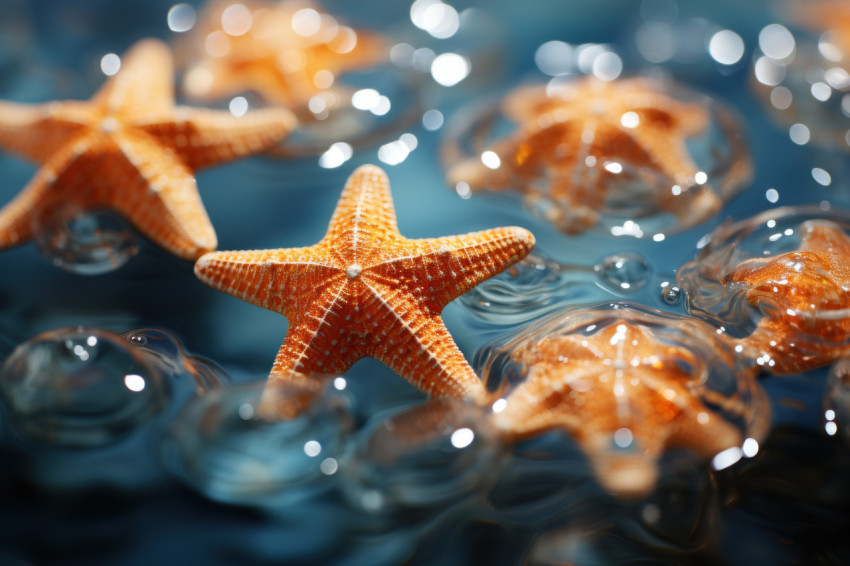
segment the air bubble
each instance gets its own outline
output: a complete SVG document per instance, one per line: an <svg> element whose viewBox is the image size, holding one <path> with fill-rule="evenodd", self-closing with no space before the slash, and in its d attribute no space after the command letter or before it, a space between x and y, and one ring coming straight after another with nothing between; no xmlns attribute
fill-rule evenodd
<svg viewBox="0 0 850 566"><path fill-rule="evenodd" d="M52 211L35 220L35 244L39 252L54 265L70 272L82 275L98 275L118 269L138 252L137 234L118 213L106 210L95 210L87 211L71 206Z"/></svg>
<svg viewBox="0 0 850 566"><path fill-rule="evenodd" d="M145 356L119 335L100 329L79 327L57 329L37 336L17 347L0 370L0 396L9 416L12 427L26 439L55 446L92 448L112 444L142 426L162 410L169 396L160 374Z"/></svg>
<svg viewBox="0 0 850 566"><path fill-rule="evenodd" d="M671 305L678 305L681 301L682 295L682 291L680 287L673 285L667 285L662 288L661 293L662 299L666 304Z"/></svg>
<svg viewBox="0 0 850 566"><path fill-rule="evenodd" d="M173 427L166 442L169 467L194 488L215 500L249 505L266 506L288 504L329 487L328 458L338 459L352 423L347 401L331 387L324 391L298 417L276 421L262 418L261 399L264 395L265 381L252 383L221 388L191 402ZM275 392L286 398L297 398L305 392L293 386L276 388Z"/></svg>
<svg viewBox="0 0 850 566"><path fill-rule="evenodd" d="M608 256L594 268L601 280L608 286L618 291L631 292L644 286L652 272L652 268L646 259L635 253L624 253Z"/></svg>

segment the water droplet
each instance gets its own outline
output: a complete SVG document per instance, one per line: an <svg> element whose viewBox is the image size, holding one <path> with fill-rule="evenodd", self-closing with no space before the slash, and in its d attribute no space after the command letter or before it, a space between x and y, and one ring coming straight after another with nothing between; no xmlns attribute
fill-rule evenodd
<svg viewBox="0 0 850 566"><path fill-rule="evenodd" d="M652 271L651 267L647 260L638 254L629 252L610 255L604 259L594 268L603 282L615 290L630 292L643 287L646 283Z"/></svg>
<svg viewBox="0 0 850 566"><path fill-rule="evenodd" d="M662 299L666 304L671 305L678 305L681 301L682 295L682 291L680 287L673 285L668 285L662 286L661 293Z"/></svg>
<svg viewBox="0 0 850 566"><path fill-rule="evenodd" d="M258 409L265 385L263 381L222 388L192 401L174 425L166 442L169 467L189 484L214 500L244 504L275 505L289 504L329 486L333 474L328 474L328 457L338 460L352 420L345 398L330 386L321 392L304 412L295 418L273 422L260 417ZM282 387L279 394L297 396L303 393L294 388Z"/></svg>
<svg viewBox="0 0 850 566"><path fill-rule="evenodd" d="M838 434L846 443L850 443L850 358L844 358L831 369L828 383L824 398L825 411L824 426L826 433L831 436Z"/></svg>
<svg viewBox="0 0 850 566"><path fill-rule="evenodd" d="M144 356L119 335L105 330L79 327L58 329L41 334L17 347L0 370L0 397L8 412L13 429L29 440L55 445L92 448L113 443L141 426L165 406L168 394L158 371Z"/></svg>
<svg viewBox="0 0 850 566"><path fill-rule="evenodd" d="M219 387L230 380L227 372L211 360L188 353L177 336L159 329L136 329L122 334L122 337L144 354L150 364L163 374L177 378L172 381L176 389L186 389L186 394L199 396Z"/></svg>
<svg viewBox="0 0 850 566"><path fill-rule="evenodd" d="M56 266L71 272L83 275L97 275L118 269L138 252L136 233L121 216L113 212L105 210L84 211L76 207L70 206L51 211L35 220L35 244L39 252L49 261Z"/></svg>

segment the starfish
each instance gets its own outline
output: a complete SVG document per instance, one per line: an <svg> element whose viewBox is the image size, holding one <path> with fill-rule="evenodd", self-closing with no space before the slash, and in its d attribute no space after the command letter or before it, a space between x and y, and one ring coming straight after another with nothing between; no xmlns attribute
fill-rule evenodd
<svg viewBox="0 0 850 566"><path fill-rule="evenodd" d="M782 254L773 258L758 258L744 261L722 278L725 285L745 285L747 302L761 311L762 316L752 334L741 339L742 343L769 357L768 366L772 372L781 374L802 372L834 362L850 353L850 268L850 239L842 227L827 221L807 221L800 226L800 250Z"/></svg>
<svg viewBox="0 0 850 566"><path fill-rule="evenodd" d="M287 0L279 2L213 2L201 13L199 25L190 37L195 51L201 52L186 73L183 85L187 94L202 100L215 99L246 91L256 92L268 102L293 108L304 104L314 95L330 87L338 74L374 65L386 57L385 42L377 35L341 25L330 15L322 13L315 3L299 0Z"/></svg>
<svg viewBox="0 0 850 566"><path fill-rule="evenodd" d="M142 40L123 57L121 70L107 81L90 101L68 101L34 105L0 101L0 146L42 164L40 170L18 196L0 210L0 248L29 241L34 235L34 225L60 210L78 207L84 209L107 208L118 212L153 242L182 259L194 259L217 246L216 236L197 191L193 170L257 152L285 137L296 126L294 116L285 109L260 110L238 118L227 112L174 106L171 55L166 45L156 40Z"/></svg>
<svg viewBox="0 0 850 566"><path fill-rule="evenodd" d="M508 96L504 104L505 115L519 125L511 136L497 141L490 149L499 160L471 158L451 168L448 174L450 183L466 182L472 190L520 190L533 210L542 210L545 218L567 234L579 233L598 223L601 210L625 210L637 207L639 215L656 214L659 209L674 215L686 226L700 223L720 208L720 200L710 187L697 182L699 170L685 146L685 139L706 130L709 113L702 104L681 102L663 92L660 86L646 79L625 79L607 82L589 76L553 89L526 87L518 89Z"/></svg>
<svg viewBox="0 0 850 566"><path fill-rule="evenodd" d="M811 29L819 31L828 31L834 34L834 40L842 50L846 61L850 56L850 5L844 0L810 0L802 4L792 4L792 17L801 24Z"/></svg>
<svg viewBox="0 0 850 566"><path fill-rule="evenodd" d="M528 370L526 379L507 395L504 410L493 415L495 425L507 439L521 440L552 430L564 430L575 438L587 455L602 485L612 492L624 496L638 496L648 493L657 482L659 457L666 447L686 446L705 457L711 457L728 448L739 445L743 439L739 430L705 405L703 399L734 407L709 389L703 381L708 372L707 363L694 351L661 338L649 327L629 321L619 321L596 330L589 336L584 332L547 337L513 351L512 358Z"/></svg>
<svg viewBox="0 0 850 566"><path fill-rule="evenodd" d="M487 396L482 384L457 347L439 315L447 304L485 279L494 276L527 255L535 243L532 234L521 228L501 228L457 236L408 241L398 231L387 176L379 167L368 165L358 168L348 180L324 238L317 244L305 248L207 253L196 262L195 273L206 284L254 304L283 314L291 325L273 365L261 410L279 416L292 412L288 407L273 407L273 385L285 383L303 383L316 374L342 375L359 359L369 356L381 361L424 392L436 396L466 397L482 402Z"/></svg>

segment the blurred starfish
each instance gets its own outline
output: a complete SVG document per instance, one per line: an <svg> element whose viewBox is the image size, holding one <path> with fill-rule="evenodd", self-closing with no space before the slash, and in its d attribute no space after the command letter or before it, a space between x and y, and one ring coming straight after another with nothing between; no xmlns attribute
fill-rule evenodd
<svg viewBox="0 0 850 566"><path fill-rule="evenodd" d="M421 390L436 396L466 397L482 402L486 396L482 383L463 357L444 325L439 314L447 304L482 281L498 273L527 255L535 243L532 235L522 228L500 228L466 235L408 241L398 231L387 177L380 168L366 165L356 170L348 181L333 216L326 236L317 244L306 248L208 253L197 261L194 272L202 281L215 288L286 316L291 325L270 373L270 385L311 381L311 374L343 374L358 360L367 356L378 359ZM275 406L273 388L267 388L262 411L270 416L288 416L297 411L291 407Z"/></svg>
<svg viewBox="0 0 850 566"><path fill-rule="evenodd" d="M338 24L332 16L322 13L316 4L303 0L286 0L279 2L256 1L236 3L228 1L213 2L206 7L200 17L200 23L190 37L190 51L200 52L187 71L183 85L187 95L204 100L216 99L247 91L256 92L268 102L293 108L305 104L313 95L330 87L338 75L344 72L374 65L386 57L385 44L379 36Z"/></svg>
<svg viewBox="0 0 850 566"><path fill-rule="evenodd" d="M78 207L82 209L107 208L117 211L153 242L182 259L194 259L217 246L216 236L199 196L193 171L263 150L287 135L296 124L293 115L284 109L262 110L237 118L226 112L175 106L173 101L172 62L169 48L158 40L145 40L136 44L124 57L121 70L104 84L89 102L70 101L31 105L0 101L0 146L41 163L42 167L21 193L0 211L0 247L7 247L33 239L35 225L51 218L57 211Z"/></svg>
<svg viewBox="0 0 850 566"><path fill-rule="evenodd" d="M505 114L519 126L513 136L497 141L490 150L499 158L485 164L478 156L462 162L449 170L449 183L466 182L472 190L519 190L533 209L542 209L545 218L567 233L579 233L598 223L599 211L609 207L643 207L645 214L662 210L676 216L686 226L699 223L717 211L722 203L710 187L698 184L696 178L699 171L685 145L685 139L703 131L708 123L708 111L699 103L683 103L664 93L660 86L646 79L626 79L607 82L590 76L547 91L545 87L527 87L516 90L505 100ZM647 186L636 191L633 186L618 194L611 190L619 183L632 183L636 181Z"/></svg>
<svg viewBox="0 0 850 566"><path fill-rule="evenodd" d="M827 31L833 33L833 40L843 52L846 61L850 60L850 4L845 0L809 0L804 3L795 3L791 5L793 19L805 26L818 31Z"/></svg>
<svg viewBox="0 0 850 566"><path fill-rule="evenodd" d="M702 398L726 404L700 382L705 362L690 349L663 341L646 326L622 321L603 328L588 336L582 332L545 338L515 351L512 358L527 368L527 377L507 396L505 409L493 415L496 426L510 439L520 440L555 429L563 429L575 438L587 455L602 485L611 492L625 496L643 496L654 487L658 474L658 459L665 448L675 446L688 447L704 457L711 457L727 448L740 445L742 439L740 431L704 406Z"/></svg>
<svg viewBox="0 0 850 566"><path fill-rule="evenodd" d="M754 332L740 341L771 358L768 366L773 373L798 373L832 363L850 353L850 279L850 240L842 227L827 221L806 221L800 228L801 245L798 251L783 254L773 258L758 258L745 261L722 278L725 284L745 284L747 302L761 311L762 315Z"/></svg>

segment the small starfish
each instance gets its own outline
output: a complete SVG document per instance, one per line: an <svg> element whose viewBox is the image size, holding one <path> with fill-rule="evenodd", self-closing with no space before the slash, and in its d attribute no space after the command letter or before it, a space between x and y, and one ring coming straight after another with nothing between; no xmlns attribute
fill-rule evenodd
<svg viewBox="0 0 850 566"><path fill-rule="evenodd" d="M583 332L547 337L516 350L511 356L527 369L527 377L507 396L505 409L493 415L495 424L508 439L520 440L556 429L562 429L572 435L583 448L603 485L612 492L626 496L643 495L652 489L658 477L658 458L667 446L686 446L705 457L711 457L727 448L740 445L742 438L739 430L704 405L702 398L729 405L705 386L706 364L695 352L662 339L646 326L627 321L619 321L587 335Z"/></svg>
<svg viewBox="0 0 850 566"><path fill-rule="evenodd" d="M227 1L211 3L200 16L200 23L190 37L195 42L194 49L203 52L187 71L183 85L187 95L204 100L216 99L247 91L256 92L268 102L293 108L304 104L314 95L330 87L338 74L374 65L386 57L385 44L379 36L341 25L331 16L321 12L316 4L303 0L287 0L279 2L256 1L237 3Z"/></svg>
<svg viewBox="0 0 850 566"><path fill-rule="evenodd" d="M454 343L439 314L447 304L482 281L497 274L527 255L535 243L532 234L521 228L501 228L459 236L408 241L398 231L387 177L380 168L367 165L359 168L350 176L333 216L326 236L317 244L306 248L208 253L196 262L195 273L201 280L212 287L286 316L291 325L270 373L270 384L308 382L311 374L342 374L363 356L377 358L422 391L437 396L468 397L482 402L486 396L483 385ZM272 407L268 387L263 412L292 413L288 407Z"/></svg>
<svg viewBox="0 0 850 566"><path fill-rule="evenodd" d="M642 216L662 209L674 215L686 226L701 222L719 209L722 203L709 186L697 184L695 177L699 171L685 145L685 139L703 131L708 125L709 113L701 104L680 102L662 91L661 87L646 79L625 79L607 82L589 76L549 91L541 86L517 89L505 100L505 114L519 126L513 136L495 142L491 150L500 158L495 170L476 157L462 162L449 171L449 183L466 182L472 190L519 190L533 209L543 209L545 218L567 233L579 233L598 223L600 210L640 207ZM617 192L611 190L621 183L624 188ZM647 186L635 191L635 182Z"/></svg>
<svg viewBox="0 0 850 566"><path fill-rule="evenodd" d="M806 221L800 227L800 250L783 254L773 258L758 258L744 261L721 279L725 285L742 284L747 286L746 299L750 305L759 309L762 315L754 332L740 341L745 344L770 357L769 367L772 372L781 374L802 372L834 362L850 353L850 264L850 238L840 226L826 221Z"/></svg>
<svg viewBox="0 0 850 566"><path fill-rule="evenodd" d="M199 196L193 171L263 150L287 135L296 124L293 115L283 108L252 112L238 119L227 112L173 106L172 57L166 45L155 39L138 42L123 58L121 70L104 84L89 102L70 101L31 105L0 101L0 146L43 164L41 169L20 194L0 211L0 248L32 240L36 223L62 209L78 206L83 209L109 208L126 217L143 235L181 259L194 259L217 246L216 236Z"/></svg>

